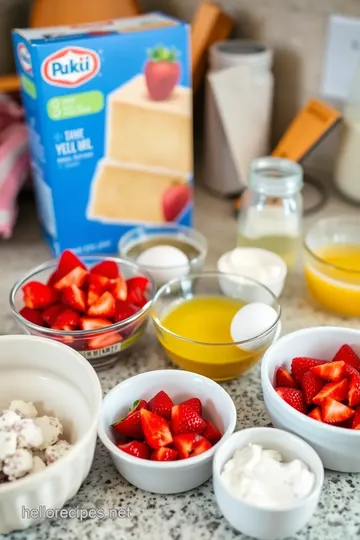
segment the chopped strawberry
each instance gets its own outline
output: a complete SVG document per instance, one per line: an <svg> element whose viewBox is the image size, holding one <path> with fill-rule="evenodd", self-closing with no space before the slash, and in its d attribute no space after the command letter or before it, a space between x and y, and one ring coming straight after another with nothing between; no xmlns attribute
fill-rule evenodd
<svg viewBox="0 0 360 540"><path fill-rule="evenodd" d="M72 285L76 285L77 287L81 288L85 281L87 276L87 272L83 267L78 266L72 270L67 274L60 279L59 281L54 284L54 289L61 291L68 287Z"/></svg>
<svg viewBox="0 0 360 540"><path fill-rule="evenodd" d="M116 279L119 275L119 271L118 266L116 262L111 260L105 260L101 262L92 267L90 271L91 274L97 274L112 279Z"/></svg>
<svg viewBox="0 0 360 540"><path fill-rule="evenodd" d="M119 277L114 280L113 281L111 285L110 291L116 300L125 301L127 298L127 284L123 276L119 275Z"/></svg>
<svg viewBox="0 0 360 540"><path fill-rule="evenodd" d="M331 424L338 424L343 422L347 420L352 417L356 412L351 408L331 398L325 398L322 402L321 409L322 407L322 417L324 422Z"/></svg>
<svg viewBox="0 0 360 540"><path fill-rule="evenodd" d="M214 445L222 438L222 435L220 431L209 421L205 420L206 424L206 427L202 434L208 441Z"/></svg>
<svg viewBox="0 0 360 540"><path fill-rule="evenodd" d="M310 370L311 367L323 364L326 361L318 360L313 358L307 357L297 357L293 359L291 365L291 372L294 379L300 383L301 383L302 377L306 372Z"/></svg>
<svg viewBox="0 0 360 540"><path fill-rule="evenodd" d="M147 289L148 281L146 277L140 276L136 276L138 277L131 278L126 281L127 287L127 302L135 305L141 309L148 301L145 295L146 287Z"/></svg>
<svg viewBox="0 0 360 540"><path fill-rule="evenodd" d="M164 447L162 447L158 449L153 451L150 456L150 459L156 461L173 461L177 459L178 454L177 450L170 448Z"/></svg>
<svg viewBox="0 0 360 540"><path fill-rule="evenodd" d="M353 418L352 425L352 429L359 430L360 430L360 407L357 407L355 411L355 414Z"/></svg>
<svg viewBox="0 0 360 540"><path fill-rule="evenodd" d="M53 304L58 300L58 296L55 290L51 287L42 283L36 281L32 281L23 286L22 290L24 294L24 303L26 307L33 309L43 309Z"/></svg>
<svg viewBox="0 0 360 540"><path fill-rule="evenodd" d="M343 378L344 374L345 364L343 361L337 361L335 362L331 362L311 367L311 371L318 376L327 381L339 382Z"/></svg>
<svg viewBox="0 0 360 540"><path fill-rule="evenodd" d="M136 307L123 301L118 300L116 303L115 314L115 322L119 322L124 320L130 317L135 314L138 310Z"/></svg>
<svg viewBox="0 0 360 540"><path fill-rule="evenodd" d="M135 410L130 412L126 417L121 419L112 425L112 428L118 433L126 437L142 440L144 439L144 435L141 423L141 417L140 410Z"/></svg>
<svg viewBox="0 0 360 540"><path fill-rule="evenodd" d="M351 379L353 375L358 376L359 376L359 374L358 370L349 364L345 363L344 372L344 376L349 379Z"/></svg>
<svg viewBox="0 0 360 540"><path fill-rule="evenodd" d="M58 270L55 270L50 276L47 281L47 285L49 286L53 286L60 278L59 277Z"/></svg>
<svg viewBox="0 0 360 540"><path fill-rule="evenodd" d="M121 450L135 457L144 459L148 459L150 454L148 446L143 442L137 441L135 440L124 444L120 443L117 444L117 447Z"/></svg>
<svg viewBox="0 0 360 540"><path fill-rule="evenodd" d="M111 321L106 319L100 318L82 317L80 320L80 325L82 330L93 330L110 326L113 324Z"/></svg>
<svg viewBox="0 0 360 540"><path fill-rule="evenodd" d="M120 334L116 332L110 332L92 337L87 340L89 348L93 350L104 349L102 348L110 347L121 342L122 338Z"/></svg>
<svg viewBox="0 0 360 540"><path fill-rule="evenodd" d="M44 326L44 321L42 316L40 312L36 310L32 309L28 307L25 307L20 310L20 315L30 322L36 325L40 326Z"/></svg>
<svg viewBox="0 0 360 540"><path fill-rule="evenodd" d="M105 292L97 301L88 308L87 314L90 316L99 317L110 318L114 317L116 308L116 303L114 298L109 292Z"/></svg>
<svg viewBox="0 0 360 540"><path fill-rule="evenodd" d="M323 387L325 383L321 378L316 375L310 370L304 374L302 378L301 386L304 394L305 403L309 405L313 403L314 397L320 392Z"/></svg>
<svg viewBox="0 0 360 540"><path fill-rule="evenodd" d="M85 312L87 308L86 301L86 296L85 292L75 285L71 285L69 288L64 289L62 299L63 303L76 310L80 312Z"/></svg>
<svg viewBox="0 0 360 540"><path fill-rule="evenodd" d="M138 411L143 408L148 408L148 403L145 401L147 400L139 399L141 400L136 400L133 404L131 411Z"/></svg>
<svg viewBox="0 0 360 540"><path fill-rule="evenodd" d="M212 444L204 437L200 435L196 434L196 439L197 439L192 452L192 456L195 456L203 453L212 448Z"/></svg>
<svg viewBox="0 0 360 540"><path fill-rule="evenodd" d="M302 413L306 413L306 407L303 392L297 389L287 388L276 388L275 390L282 399L292 407Z"/></svg>
<svg viewBox="0 0 360 540"><path fill-rule="evenodd" d="M350 382L348 396L349 404L350 408L355 406L360 405L360 374L354 374L351 379Z"/></svg>
<svg viewBox="0 0 360 540"><path fill-rule="evenodd" d="M347 344L342 345L335 355L333 359L333 361L342 361L350 365L359 371L360 371L360 360L355 351Z"/></svg>
<svg viewBox="0 0 360 540"><path fill-rule="evenodd" d="M79 329L80 325L80 318L79 314L75 311L71 309L65 309L61 311L52 327L54 329L66 331L70 331L74 330Z"/></svg>
<svg viewBox="0 0 360 540"><path fill-rule="evenodd" d="M322 422L322 416L320 407L315 407L309 414L308 412L308 417L312 418L315 420Z"/></svg>
<svg viewBox="0 0 360 540"><path fill-rule="evenodd" d="M56 271L57 276L58 280L68 274L73 270L78 267L82 268L82 269L86 270L85 266L75 254L68 250L64 250L59 260L58 267Z"/></svg>
<svg viewBox="0 0 360 540"><path fill-rule="evenodd" d="M347 399L348 393L348 382L346 378L341 381L336 383L336 382L326 384L313 399L313 403L320 405L325 398L328 397L341 402Z"/></svg>
<svg viewBox="0 0 360 540"><path fill-rule="evenodd" d="M98 294L94 291L90 289L89 288L87 295L87 305L90 306L92 305L100 298L101 294Z"/></svg>
<svg viewBox="0 0 360 540"><path fill-rule="evenodd" d="M56 320L61 312L65 309L63 305L59 304L56 304L49 307L42 312L42 317L44 321L47 325L51 327L55 324Z"/></svg>
<svg viewBox="0 0 360 540"><path fill-rule="evenodd" d="M178 459L186 459L202 453L206 451L212 447L211 443L201 435L193 433L184 433L186 434L181 434L174 437L173 443L178 452Z"/></svg>
<svg viewBox="0 0 360 540"><path fill-rule="evenodd" d="M285 368L281 367L279 367L276 372L275 379L275 387L282 387L297 388L297 385L293 377Z"/></svg>
<svg viewBox="0 0 360 540"><path fill-rule="evenodd" d="M181 405L184 404L191 406L197 413L198 415L202 416L202 404L199 398L191 398L182 402Z"/></svg>
<svg viewBox="0 0 360 540"><path fill-rule="evenodd" d="M111 285L111 280L107 277L96 274L89 274L88 279L88 293L87 302L89 306L96 302L104 292L108 290Z"/></svg>
<svg viewBox="0 0 360 540"><path fill-rule="evenodd" d="M127 300L130 304L134 304L136 306L141 309L144 306L148 303L148 300L143 292L137 289L133 289L135 290L130 291L127 296Z"/></svg>
<svg viewBox="0 0 360 540"><path fill-rule="evenodd" d="M141 423L146 442L152 448L156 450L161 447L171 444L173 440L173 437L170 430L168 422L162 417L143 408L140 411L141 419Z"/></svg>
<svg viewBox="0 0 360 540"><path fill-rule="evenodd" d="M159 391L148 403L148 407L150 411L168 420L172 419L171 418L171 411L174 404L170 397L163 391Z"/></svg>
<svg viewBox="0 0 360 540"><path fill-rule="evenodd" d="M206 427L206 423L196 411L190 406L186 404L180 404L172 407L171 414L171 423L173 434L178 435L184 433L189 433L193 432L198 434L203 432Z"/></svg>
<svg viewBox="0 0 360 540"><path fill-rule="evenodd" d="M146 277L142 276L138 276L131 278L127 279L127 287L128 291L130 291L134 289L140 289L141 291L145 291L147 287L148 283L148 279Z"/></svg>

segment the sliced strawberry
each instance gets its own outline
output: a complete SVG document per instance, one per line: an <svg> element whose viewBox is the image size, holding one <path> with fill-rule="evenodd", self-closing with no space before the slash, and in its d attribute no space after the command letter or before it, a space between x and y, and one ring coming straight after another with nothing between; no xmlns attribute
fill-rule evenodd
<svg viewBox="0 0 360 540"><path fill-rule="evenodd" d="M113 324L110 320L106 319L100 318L82 317L80 320L80 325L82 330L93 330L110 326Z"/></svg>
<svg viewBox="0 0 360 540"><path fill-rule="evenodd" d="M199 398L191 398L182 402L181 404L185 404L190 406L196 411L198 415L202 416L202 404Z"/></svg>
<svg viewBox="0 0 360 540"><path fill-rule="evenodd" d="M87 295L87 305L90 306L92 305L100 298L101 294L98 294L94 291L89 289Z"/></svg>
<svg viewBox="0 0 360 540"><path fill-rule="evenodd" d="M195 456L203 453L212 448L212 444L204 437L200 435L195 436L197 439L193 449L192 456Z"/></svg>
<svg viewBox="0 0 360 540"><path fill-rule="evenodd" d="M84 291L75 285L71 285L69 288L64 289L62 299L63 303L76 310L80 312L85 312L87 308L86 295Z"/></svg>
<svg viewBox="0 0 360 540"><path fill-rule="evenodd" d="M127 279L127 287L128 291L131 291L135 289L138 289L144 292L146 289L149 283L147 278L143 276L138 276L131 278Z"/></svg>
<svg viewBox="0 0 360 540"><path fill-rule="evenodd" d="M144 306L148 303L148 300L143 292L139 290L133 289L135 290L129 291L127 296L127 300L129 303L134 305L141 309Z"/></svg>
<svg viewBox="0 0 360 540"><path fill-rule="evenodd" d="M212 447L211 443L201 435L193 433L184 433L186 434L181 434L174 437L173 443L178 452L178 459L186 459L202 453L206 451Z"/></svg>
<svg viewBox="0 0 360 540"><path fill-rule="evenodd" d="M143 442L137 441L136 440L123 444L120 443L116 445L119 449L135 457L143 459L149 459L150 452L148 446Z"/></svg>
<svg viewBox="0 0 360 540"><path fill-rule="evenodd" d="M90 306L96 302L104 292L108 290L111 285L111 280L107 277L96 274L89 274L88 279L88 289L87 302L89 306Z"/></svg>
<svg viewBox="0 0 360 540"><path fill-rule="evenodd" d="M168 420L172 419L171 418L171 411L174 404L170 397L163 391L159 391L148 403L148 407L150 411Z"/></svg>
<svg viewBox="0 0 360 540"><path fill-rule="evenodd" d="M87 342L90 349L95 350L106 348L116 344L120 343L123 339L119 333L115 332L110 332L97 336L91 337L93 338L88 338Z"/></svg>
<svg viewBox="0 0 360 540"><path fill-rule="evenodd" d="M73 270L78 267L82 268L82 269L86 270L85 266L79 258L73 253L69 250L65 250L62 254L60 258L58 263L58 267L56 271L58 280L68 274Z"/></svg>
<svg viewBox="0 0 360 540"><path fill-rule="evenodd" d="M287 388L276 388L275 390L282 399L292 407L302 413L306 413L306 406L304 397L303 392L297 389Z"/></svg>
<svg viewBox="0 0 360 540"><path fill-rule="evenodd" d="M136 400L133 404L131 411L138 411L143 408L148 408L148 403L145 401L147 400L139 399L141 400Z"/></svg>
<svg viewBox="0 0 360 540"><path fill-rule="evenodd" d="M320 407L315 407L309 414L308 412L308 417L312 418L315 420L322 422L322 416Z"/></svg>
<svg viewBox="0 0 360 540"><path fill-rule="evenodd" d="M333 359L333 361L342 361L350 365L359 371L360 371L360 360L355 351L347 344L342 345L335 355Z"/></svg>
<svg viewBox="0 0 360 540"><path fill-rule="evenodd" d="M186 404L180 404L172 407L171 414L171 423L173 434L178 435L184 433L190 433L192 432L200 434L204 431L206 427L206 423L196 411L190 406Z"/></svg>
<svg viewBox="0 0 360 540"><path fill-rule="evenodd" d="M275 379L275 387L282 387L297 388L297 384L294 379L292 375L284 368L283 367L279 367L276 372Z"/></svg>
<svg viewBox="0 0 360 540"><path fill-rule="evenodd" d="M72 285L76 285L77 287L81 288L85 281L87 276L87 272L83 267L78 266L72 270L67 274L60 279L59 281L54 284L54 289L61 291L68 287Z"/></svg>
<svg viewBox="0 0 360 540"><path fill-rule="evenodd" d="M25 307L32 309L43 309L53 304L58 300L58 296L56 292L52 287L36 281L32 281L23 286L22 290L24 294L24 301Z"/></svg>
<svg viewBox="0 0 360 540"><path fill-rule="evenodd" d="M171 444L173 440L173 437L170 430L168 422L163 418L143 408L140 411L142 428L145 436L145 439L148 445L155 450L161 447Z"/></svg>
<svg viewBox="0 0 360 540"><path fill-rule="evenodd" d="M360 374L357 369L352 366L349 364L345 363L344 372L344 376L349 379L351 379L353 375L358 376L360 375Z"/></svg>
<svg viewBox="0 0 360 540"><path fill-rule="evenodd" d="M337 361L335 362L331 362L311 367L311 371L318 376L327 381L338 382L342 379L344 375L345 363L342 361Z"/></svg>
<svg viewBox="0 0 360 540"><path fill-rule="evenodd" d="M118 300L116 303L115 314L115 322L119 322L124 320L134 315L138 310L136 307L123 301Z"/></svg>
<svg viewBox="0 0 360 540"><path fill-rule="evenodd" d="M309 357L297 357L293 359L291 365L291 372L294 379L300 383L301 383L302 377L306 372L310 370L311 367L323 364L325 361L320 360Z"/></svg>
<svg viewBox="0 0 360 540"><path fill-rule="evenodd" d="M47 285L49 286L53 286L60 278L57 270L55 270L50 276L47 281Z"/></svg>
<svg viewBox="0 0 360 540"><path fill-rule="evenodd" d="M119 277L114 280L113 281L111 285L110 291L116 300L125 301L127 298L127 284L123 276L119 275Z"/></svg>
<svg viewBox="0 0 360 540"><path fill-rule="evenodd" d="M338 424L344 422L350 418L355 414L355 411L349 407L331 398L325 398L322 402L321 409L322 407L322 417L324 422L331 424Z"/></svg>
<svg viewBox="0 0 360 540"><path fill-rule="evenodd" d="M343 380L337 383L335 382L326 384L313 399L313 403L320 405L325 398L328 397L341 402L348 398L348 383L347 379L343 379Z"/></svg>
<svg viewBox="0 0 360 540"><path fill-rule="evenodd" d="M56 304L49 307L42 312L42 316L43 320L47 325L51 327L55 324L56 320L61 312L65 309L63 305L59 304Z"/></svg>
<svg viewBox="0 0 360 540"><path fill-rule="evenodd" d="M88 308L87 314L90 316L97 317L110 318L114 317L116 308L116 303L114 298L109 292L105 292L97 301Z"/></svg>
<svg viewBox="0 0 360 540"><path fill-rule="evenodd" d="M164 447L162 447L158 449L153 451L150 456L150 459L156 461L173 461L177 459L178 454L177 450L170 448Z"/></svg>
<svg viewBox="0 0 360 540"><path fill-rule="evenodd" d="M148 301L145 295L146 287L147 289L148 281L146 277L140 276L136 276L138 277L131 278L126 281L127 287L127 302L135 305L141 309Z"/></svg>
<svg viewBox="0 0 360 540"><path fill-rule="evenodd" d="M116 279L119 275L119 271L117 263L114 261L109 260L105 260L101 262L92 267L90 271L91 274L96 274L107 277L107 278L112 279Z"/></svg>
<svg viewBox="0 0 360 540"><path fill-rule="evenodd" d="M360 375L358 374L354 374L351 378L350 382L348 396L349 404L350 408L360 404Z"/></svg>
<svg viewBox="0 0 360 540"><path fill-rule="evenodd" d="M80 328L80 318L79 314L75 311L71 309L65 309L61 311L52 327L54 329L68 331L72 331Z"/></svg>
<svg viewBox="0 0 360 540"><path fill-rule="evenodd" d="M124 418L118 421L112 425L112 428L118 433L126 437L142 440L144 439L144 435L141 423L141 419L140 410L135 411L131 412Z"/></svg>
<svg viewBox="0 0 360 540"><path fill-rule="evenodd" d="M355 414L353 418L352 425L352 429L359 430L360 430L360 407L357 407L355 411Z"/></svg>
<svg viewBox="0 0 360 540"><path fill-rule="evenodd" d="M44 321L42 316L40 312L36 310L32 309L28 307L25 307L20 310L20 315L30 322L36 325L40 326L44 326Z"/></svg>
<svg viewBox="0 0 360 540"><path fill-rule="evenodd" d="M321 378L316 375L310 370L304 374L302 378L301 386L304 394L305 403L309 405L313 403L314 398L321 390L325 384L325 383Z"/></svg>
<svg viewBox="0 0 360 540"><path fill-rule="evenodd" d="M209 421L205 420L206 423L206 427L202 434L203 436L204 437L214 445L222 438L222 435L220 431Z"/></svg>

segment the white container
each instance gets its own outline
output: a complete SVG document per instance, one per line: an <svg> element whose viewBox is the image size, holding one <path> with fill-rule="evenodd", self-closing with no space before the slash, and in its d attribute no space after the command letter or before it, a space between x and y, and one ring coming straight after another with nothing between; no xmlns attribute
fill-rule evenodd
<svg viewBox="0 0 360 540"><path fill-rule="evenodd" d="M15 336L0 336L0 407L2 411L15 399L33 402L40 414L50 414L59 418L64 426L64 438L75 445L68 454L43 470L13 482L0 485L0 535L16 530L24 529L44 519L37 519L39 510L42 506L53 510L62 508L67 501L74 497L88 474L94 457L97 424L101 406L102 394L100 383L95 371L81 355L69 347L48 339L32 336ZM32 517L30 511L34 510Z"/></svg>
<svg viewBox="0 0 360 540"><path fill-rule="evenodd" d="M240 39L217 43L210 48L210 71L207 77L206 93L204 173L203 182L210 188L220 194L236 194L246 185L247 171L252 160L258 157L270 154L270 130L272 110L274 79L271 71L273 52L263 44Z"/></svg>
<svg viewBox="0 0 360 540"><path fill-rule="evenodd" d="M248 536L262 540L276 540L291 537L306 525L316 510L324 480L324 473L323 466L319 457L309 445L299 438L286 432L271 428L250 428L235 433L220 445L215 454L213 465L213 481L215 497L222 513L227 520L235 529ZM268 449L273 449L278 451L287 462L296 459L301 459L315 475L315 484L310 494L302 500L285 508L277 509L262 508L240 500L232 495L221 476L224 465L232 458L235 451L248 445L249 443L258 444Z"/></svg>
<svg viewBox="0 0 360 540"><path fill-rule="evenodd" d="M215 451L219 443L204 453L188 459L170 462L159 462L142 459L131 456L116 447L110 425L126 414L134 400L142 398L148 400L161 390L165 391L176 404L191 397L198 397L203 405L204 417L212 421L223 434L222 441L234 431L237 417L235 406L229 395L220 385L209 379L198 374L177 370L160 370L140 374L130 378L114 387L104 398L102 408L98 431L100 440L109 451L115 467L128 482L139 488L153 493L168 494L178 493L190 490L206 482L212 476L212 462Z"/></svg>
<svg viewBox="0 0 360 540"><path fill-rule="evenodd" d="M360 349L360 330L346 328L325 326L305 329L291 333L281 338L270 346L263 358L261 368L261 381L265 405L274 426L294 433L298 435L312 446L320 456L325 468L336 471L356 473L360 473L360 431L348 429L319 422L299 412L286 403L276 392L273 386L276 371L279 365L289 369L293 357L304 356L331 360L336 352L343 344L348 343L359 355Z"/></svg>

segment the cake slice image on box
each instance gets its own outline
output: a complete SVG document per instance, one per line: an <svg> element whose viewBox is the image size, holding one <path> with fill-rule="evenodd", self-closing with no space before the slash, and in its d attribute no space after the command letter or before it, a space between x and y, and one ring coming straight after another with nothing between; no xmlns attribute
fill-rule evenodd
<svg viewBox="0 0 360 540"><path fill-rule="evenodd" d="M138 166L118 163L105 158L99 162L92 181L90 197L87 212L87 219L111 223L139 223L159 224L175 220L192 201L192 188L188 181L187 175L161 169L148 169Z"/></svg>

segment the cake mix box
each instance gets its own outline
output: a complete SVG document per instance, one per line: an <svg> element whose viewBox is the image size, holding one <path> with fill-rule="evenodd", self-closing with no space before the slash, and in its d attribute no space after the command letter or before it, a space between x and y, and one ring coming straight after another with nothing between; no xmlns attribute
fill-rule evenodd
<svg viewBox="0 0 360 540"><path fill-rule="evenodd" d="M168 222L192 225L192 98L190 69L189 30L186 24L157 12L147 15L82 26L18 30L13 31L13 41L30 139L32 166L39 217L47 239L56 256L67 247L81 254L116 252L119 237L130 228L140 224L164 225Z"/></svg>

